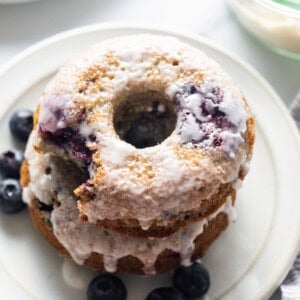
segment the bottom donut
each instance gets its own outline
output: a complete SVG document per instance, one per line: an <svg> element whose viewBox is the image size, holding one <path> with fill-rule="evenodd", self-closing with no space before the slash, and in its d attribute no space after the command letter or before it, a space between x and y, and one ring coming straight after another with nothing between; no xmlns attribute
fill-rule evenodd
<svg viewBox="0 0 300 300"><path fill-rule="evenodd" d="M163 273L173 270L182 264L182 253L177 252L170 249L165 249L160 253L159 253L152 265L145 268L145 264L139 258L132 255L127 255L122 257L117 260L115 269L111 270L105 264L103 255L95 252L93 252L84 260L83 264L95 270L102 271L114 271L140 274ZM203 256L206 252L208 248L212 243L228 225L229 220L228 215L224 212L220 212L204 226L203 231L195 238L194 243L195 245L191 255L190 261L194 261ZM66 258L72 258L68 251L58 240L54 234L49 211L45 210L44 208L37 199L33 199L29 207L32 220L35 226L42 234L49 244L55 248L59 253ZM101 230L98 227L97 230Z"/></svg>
<svg viewBox="0 0 300 300"><path fill-rule="evenodd" d="M162 238L151 238L129 237L123 234L103 229L80 220L76 197L73 192L73 188L77 183L73 172L66 167L61 169L61 162L48 155L36 154L35 159L24 163L21 172L21 181L24 189L23 198L28 204L32 220L35 226L49 243L62 255L68 258L72 258L76 263L87 266L98 271L119 272L124 272L140 274L154 274L168 272L181 265L187 265L203 256L212 243L228 225L234 217L234 207L235 191L231 194L217 210L204 219L178 231L170 236Z"/></svg>

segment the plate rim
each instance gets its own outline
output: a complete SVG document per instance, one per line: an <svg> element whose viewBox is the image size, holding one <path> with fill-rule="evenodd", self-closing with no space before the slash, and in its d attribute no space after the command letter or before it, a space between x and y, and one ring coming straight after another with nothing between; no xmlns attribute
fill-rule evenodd
<svg viewBox="0 0 300 300"><path fill-rule="evenodd" d="M47 48L47 47L65 39L70 38L88 33L100 31L119 30L127 31L134 30L156 31L156 33L173 35L190 39L207 46L229 58L238 65L260 83L267 93L271 96L274 103L278 108L282 114L282 117L286 122L292 135L295 136L294 143L295 147L297 147L300 154L300 133L286 106L274 89L260 73L252 66L237 55L225 50L215 43L210 40L195 33L174 29L168 29L164 27L160 27L142 23L120 22L104 22L106 23L95 24L77 27L73 29L64 31L44 39L30 46L18 54L0 68L0 78L12 69L25 59L35 55L39 51ZM266 287L264 295L259 296L270 296L277 286L279 280L287 273L293 262L299 250L300 240L300 218L297 223L298 224L297 237L295 233L293 248L291 251L292 255L280 269L277 273L277 277ZM14 279L14 280L23 290L24 288L19 282ZM29 291L29 295L33 296ZM279 274L281 274L280 279Z"/></svg>

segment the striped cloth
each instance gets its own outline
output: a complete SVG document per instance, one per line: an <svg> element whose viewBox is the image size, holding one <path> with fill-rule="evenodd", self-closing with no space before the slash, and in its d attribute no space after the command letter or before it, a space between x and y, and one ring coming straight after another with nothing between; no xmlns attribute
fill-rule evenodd
<svg viewBox="0 0 300 300"><path fill-rule="evenodd" d="M281 285L280 290L276 294L281 294L281 299L284 300L300 300L300 253L299 253L295 261L293 266L288 275ZM297 124L300 131L300 92L299 92L291 106L291 113ZM277 297L273 299L278 299Z"/></svg>
<svg viewBox="0 0 300 300"><path fill-rule="evenodd" d="M298 254L293 266L288 275L282 284L280 288L281 290L281 298L284 300L299 300L300 298L300 254Z"/></svg>
<svg viewBox="0 0 300 300"><path fill-rule="evenodd" d="M300 90L298 94L296 97L291 106L291 113L297 124L299 129L300 129Z"/></svg>

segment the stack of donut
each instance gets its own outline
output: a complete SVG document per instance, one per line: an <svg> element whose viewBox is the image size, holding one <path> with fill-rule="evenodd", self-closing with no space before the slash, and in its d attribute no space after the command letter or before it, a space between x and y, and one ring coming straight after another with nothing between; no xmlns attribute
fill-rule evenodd
<svg viewBox="0 0 300 300"><path fill-rule="evenodd" d="M187 265L204 255L209 246L227 226L234 217L234 203L237 189L247 172L254 142L254 123L245 98L219 66L200 51L171 37L148 35L135 35L116 38L101 42L75 58L59 70L44 91L35 112L35 125L26 149L26 160L22 167L21 178L24 190L23 197L28 204L33 222L46 239L59 253L93 269L112 272L121 271L143 274L165 273L181 264Z"/></svg>

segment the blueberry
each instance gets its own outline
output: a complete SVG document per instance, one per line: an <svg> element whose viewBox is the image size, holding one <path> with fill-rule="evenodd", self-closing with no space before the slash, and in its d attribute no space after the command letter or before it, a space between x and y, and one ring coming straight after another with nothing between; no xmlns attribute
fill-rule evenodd
<svg viewBox="0 0 300 300"><path fill-rule="evenodd" d="M148 296L147 296L146 300L182 300L186 299L184 297L179 291L172 287L161 287L163 288L159 288L152 290Z"/></svg>
<svg viewBox="0 0 300 300"><path fill-rule="evenodd" d="M180 291L188 298L197 298L202 296L208 292L210 285L210 279L209 274L206 268L201 264L195 263L188 267L181 267L176 270L173 275L173 285Z"/></svg>
<svg viewBox="0 0 300 300"><path fill-rule="evenodd" d="M9 124L12 135L22 142L26 142L33 127L33 113L32 111L27 109L22 109L24 110L19 110L14 113L11 117Z"/></svg>
<svg viewBox="0 0 300 300"><path fill-rule="evenodd" d="M216 147L220 147L222 145L223 139L220 137L215 137L213 140L213 146Z"/></svg>
<svg viewBox="0 0 300 300"><path fill-rule="evenodd" d="M16 213L24 209L26 206L22 201L22 190L19 181L15 179L6 179L0 182L0 210L5 213L9 214Z"/></svg>
<svg viewBox="0 0 300 300"><path fill-rule="evenodd" d="M20 177L20 168L22 163L24 159L24 155L23 151L16 149L12 149L1 153L0 156L0 173L2 173L5 177L18 178Z"/></svg>
<svg viewBox="0 0 300 300"><path fill-rule="evenodd" d="M94 278L91 282L88 287L87 294L87 299L90 300L125 300L127 297L127 291L124 284L123 283L119 278L111 274L103 274Z"/></svg>
<svg viewBox="0 0 300 300"><path fill-rule="evenodd" d="M75 157L88 163L90 163L92 159L93 151L89 149L86 145L86 141L84 137L80 135L77 129L69 128L71 127L67 127L58 130L52 133L53 132L46 131L42 128L40 128L40 133L44 139L53 144L59 147L63 147L66 149L70 149ZM97 138L92 135L92 139Z"/></svg>

